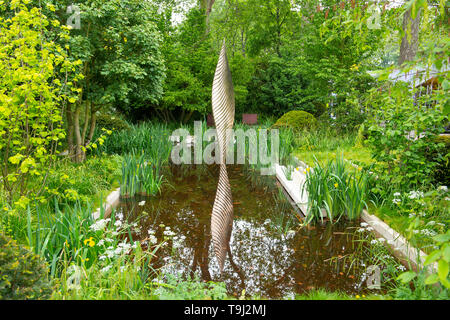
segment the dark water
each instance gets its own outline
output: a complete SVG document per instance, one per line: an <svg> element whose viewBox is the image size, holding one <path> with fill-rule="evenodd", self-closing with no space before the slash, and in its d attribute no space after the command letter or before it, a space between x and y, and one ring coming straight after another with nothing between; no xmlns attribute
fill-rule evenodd
<svg viewBox="0 0 450 320"><path fill-rule="evenodd" d="M165 186L160 196L152 198L138 198L131 200L123 200L119 209L129 222L138 221L142 231L132 235L134 240L139 239L145 243L149 242L148 229L153 230L158 241L164 237L163 232L167 225L177 238L169 241L166 246L158 252L155 267L167 272L187 277L197 276L206 281L225 281L229 294L239 296L245 288L247 296L257 296L276 299L280 298L293 297L297 293L304 293L312 289L324 288L330 291L338 290L353 294L364 292L365 286L363 274L364 268L351 269L341 260L340 264L331 262L331 258L344 257L354 251L353 233L360 223L333 226L329 224L300 228L296 214L291 205L282 197L273 177L272 187L254 187L247 174L241 167L233 166L228 168L233 196L235 217L230 245L231 255L226 262L223 274L221 276L212 248L210 229L210 218L218 180L218 166L174 166L164 175L170 186ZM142 206L137 204L143 200L147 202Z"/></svg>

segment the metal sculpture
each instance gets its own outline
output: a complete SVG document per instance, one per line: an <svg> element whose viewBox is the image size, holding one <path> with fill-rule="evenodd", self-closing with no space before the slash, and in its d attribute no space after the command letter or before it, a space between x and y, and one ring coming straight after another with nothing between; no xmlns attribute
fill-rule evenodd
<svg viewBox="0 0 450 320"><path fill-rule="evenodd" d="M222 272L229 247L233 221L233 206L231 190L226 165L226 158L228 142L230 138L231 129L233 128L235 113L235 99L231 74L226 53L226 46L224 41L222 47L217 67L215 73L212 91L212 109L217 132L219 147L220 171L217 191L212 211L211 226L212 238L215 254Z"/></svg>

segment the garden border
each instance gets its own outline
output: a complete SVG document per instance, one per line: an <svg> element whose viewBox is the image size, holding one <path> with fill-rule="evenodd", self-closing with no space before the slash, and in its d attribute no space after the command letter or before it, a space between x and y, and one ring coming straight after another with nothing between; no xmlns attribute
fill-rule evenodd
<svg viewBox="0 0 450 320"><path fill-rule="evenodd" d="M107 196L105 203L103 204L104 214L104 218L107 218L111 213L114 208L119 204L120 200L120 188L118 188ZM94 219L95 220L99 219L101 215L101 208L98 208L92 215Z"/></svg>
<svg viewBox="0 0 450 320"><path fill-rule="evenodd" d="M394 256L399 259L402 264L409 269L417 271L421 269L427 256L423 251L418 249L413 246L401 235L396 231L390 227L383 221L374 215L372 215L366 210L362 210L361 219L371 227L375 235L385 239L385 243ZM277 179L290 196L294 201L298 208L302 211L303 215L306 215L307 207L307 195L302 195L300 191L301 189L301 183L306 180L306 175L299 170L295 170L292 173L293 177L292 181L287 180L282 167L283 166L275 165ZM293 156L294 160L300 168L304 168L305 171L308 166L304 162ZM437 272L437 263L434 263L431 268L427 268L426 273Z"/></svg>

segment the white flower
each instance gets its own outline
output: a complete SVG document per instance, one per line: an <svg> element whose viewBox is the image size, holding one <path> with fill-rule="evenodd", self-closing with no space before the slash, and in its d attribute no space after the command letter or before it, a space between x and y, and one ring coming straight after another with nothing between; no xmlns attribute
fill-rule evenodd
<svg viewBox="0 0 450 320"><path fill-rule="evenodd" d="M100 219L90 226L90 229L94 231L99 231L104 230L107 224L110 220L111 219Z"/></svg>
<svg viewBox="0 0 450 320"><path fill-rule="evenodd" d="M158 240L157 239L154 235L150 235L149 239L150 243L154 245L157 244Z"/></svg>
<svg viewBox="0 0 450 320"><path fill-rule="evenodd" d="M99 257L99 260L102 261L106 259L106 257L107 256L103 255Z"/></svg>
<svg viewBox="0 0 450 320"><path fill-rule="evenodd" d="M144 206L146 202L147 201L142 201L137 204L140 206Z"/></svg>
<svg viewBox="0 0 450 320"><path fill-rule="evenodd" d="M375 240L373 240L369 243L374 244L378 244L378 241L374 239Z"/></svg>
<svg viewBox="0 0 450 320"><path fill-rule="evenodd" d="M383 243L386 241L384 238L378 238L378 240L377 238L378 242Z"/></svg>
<svg viewBox="0 0 450 320"><path fill-rule="evenodd" d="M423 192L419 191L411 191L409 194L409 199L414 199L423 198L424 195Z"/></svg>
<svg viewBox="0 0 450 320"><path fill-rule="evenodd" d="M394 193L394 197L397 197L395 198L400 197L401 197L401 193L397 192L398 193Z"/></svg>
<svg viewBox="0 0 450 320"><path fill-rule="evenodd" d="M448 192L446 191L448 191L448 187L446 186L441 186L437 189L440 191Z"/></svg>
<svg viewBox="0 0 450 320"><path fill-rule="evenodd" d="M360 233L365 231L365 229L364 228L361 228L357 229L357 232L361 232Z"/></svg>
<svg viewBox="0 0 450 320"><path fill-rule="evenodd" d="M113 266L109 265L107 266L102 269L101 268L101 273L107 273L112 267Z"/></svg>
<svg viewBox="0 0 450 320"><path fill-rule="evenodd" d="M122 222L119 220L118 220L113 224L117 227L121 227L122 226Z"/></svg>
<svg viewBox="0 0 450 320"><path fill-rule="evenodd" d="M363 222L363 223L360 224L362 228L363 227L368 227L368 224Z"/></svg>
<svg viewBox="0 0 450 320"><path fill-rule="evenodd" d="M367 229L368 231L372 231L375 230L371 227L368 227Z"/></svg>
<svg viewBox="0 0 450 320"><path fill-rule="evenodd" d="M397 269L401 271L405 271L406 269L403 265L399 265L398 267L397 265Z"/></svg>
<svg viewBox="0 0 450 320"><path fill-rule="evenodd" d="M103 246L105 241L102 239L96 244L99 246Z"/></svg>
<svg viewBox="0 0 450 320"><path fill-rule="evenodd" d="M397 204L401 202L401 200L400 199L396 199L396 198L391 201L395 204Z"/></svg>
<svg viewBox="0 0 450 320"><path fill-rule="evenodd" d="M116 215L116 219L123 220L123 216L124 218L123 213L117 213Z"/></svg>

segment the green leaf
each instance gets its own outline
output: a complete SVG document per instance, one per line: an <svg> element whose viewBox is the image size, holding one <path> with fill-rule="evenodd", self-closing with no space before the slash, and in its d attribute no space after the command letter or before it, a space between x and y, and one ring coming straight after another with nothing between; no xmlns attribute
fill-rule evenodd
<svg viewBox="0 0 450 320"><path fill-rule="evenodd" d="M442 259L438 261L438 274L439 278L441 281L445 281L447 278L449 271L449 263Z"/></svg>
<svg viewBox="0 0 450 320"><path fill-rule="evenodd" d="M439 278L437 274L432 274L426 278L425 283L425 284L429 285L434 284L439 281Z"/></svg>
<svg viewBox="0 0 450 320"><path fill-rule="evenodd" d="M434 239L434 240L438 242L442 243L450 241L450 233L448 232L445 234L438 235L432 238Z"/></svg>
<svg viewBox="0 0 450 320"><path fill-rule="evenodd" d="M441 257L441 251L439 250L435 250L429 254L425 260L424 265L427 266L436 261Z"/></svg>
<svg viewBox="0 0 450 320"><path fill-rule="evenodd" d="M397 279L399 281L405 284L410 282L411 281L415 278L416 278L417 274L415 272L411 271L407 272L405 272L398 276Z"/></svg>
<svg viewBox="0 0 450 320"><path fill-rule="evenodd" d="M449 262L450 264L450 244L445 244L443 249L442 250L443 259L447 262Z"/></svg>

